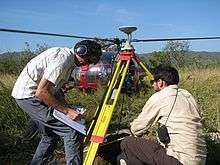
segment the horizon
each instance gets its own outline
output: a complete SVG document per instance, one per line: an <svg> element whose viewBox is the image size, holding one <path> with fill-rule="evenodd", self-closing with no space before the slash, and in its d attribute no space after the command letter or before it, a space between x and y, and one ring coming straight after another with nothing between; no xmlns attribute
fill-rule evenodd
<svg viewBox="0 0 220 165"><path fill-rule="evenodd" d="M191 50L190 48L189 52L202 53L219 53L220 56L220 51L210 51L200 50L202 51L196 50ZM24 49L20 50L9 51L1 52L0 51L0 55L6 54L9 53L18 53L26 51L25 47ZM154 50L150 52L147 52L137 53L138 55L147 54L151 54L151 53L163 51L164 50ZM31 50L30 48L31 53L32 51L33 53L36 49L35 50ZM52 47L47 47L50 48Z"/></svg>

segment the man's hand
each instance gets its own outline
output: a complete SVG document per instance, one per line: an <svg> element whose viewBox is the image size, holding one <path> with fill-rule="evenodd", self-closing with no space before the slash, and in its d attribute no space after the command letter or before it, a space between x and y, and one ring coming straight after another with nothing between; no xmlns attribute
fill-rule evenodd
<svg viewBox="0 0 220 165"><path fill-rule="evenodd" d="M66 116L72 119L73 120L77 120L81 118L81 114L73 109L69 108L67 108L67 111Z"/></svg>
<svg viewBox="0 0 220 165"><path fill-rule="evenodd" d="M42 79L39 84L35 95L39 98L46 104L49 106L50 106L61 112L62 112L66 115L73 120L79 120L81 118L81 114L73 109L67 107L58 101L51 93L52 89L54 86L54 84L49 81L45 79Z"/></svg>

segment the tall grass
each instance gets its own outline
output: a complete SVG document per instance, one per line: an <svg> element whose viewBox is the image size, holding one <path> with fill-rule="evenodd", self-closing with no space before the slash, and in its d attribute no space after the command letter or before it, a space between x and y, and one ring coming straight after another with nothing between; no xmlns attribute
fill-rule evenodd
<svg viewBox="0 0 220 165"><path fill-rule="evenodd" d="M23 111L17 106L14 100L11 96L11 91L17 76L7 74L5 75L1 75L0 82L0 143L1 141L0 150L0 164L9 160L14 160L13 162L20 160L26 163L31 157L34 147L20 145L18 140L25 128L25 125L27 118ZM218 119L220 107L220 67L213 67L211 68L207 68L199 69L195 68L191 69L187 68L180 70L181 81L180 82L180 87L188 90L197 100L202 114L205 127L204 133L214 130L219 130L219 123ZM145 83L140 91L129 96L125 94L122 94L115 110L111 124L109 128L109 132L113 132L119 129L128 127L130 122L138 115L147 100L153 92L148 83ZM90 121L94 113L101 100L104 89L101 89L93 93L80 92L76 88L68 93L67 98L70 104L81 105L87 109L86 116L87 120ZM220 150L213 143L209 143L213 152L217 152ZM212 153L212 155L217 157L217 153L216 155Z"/></svg>
<svg viewBox="0 0 220 165"><path fill-rule="evenodd" d="M22 131L26 121L26 116L25 116L23 111L18 107L11 95L12 88L15 80L16 80L16 76L12 75L8 75L6 74L4 75L0 75L1 79L0 80L0 114L1 112L0 121L0 130L3 131L15 133Z"/></svg>
<svg viewBox="0 0 220 165"><path fill-rule="evenodd" d="M33 147L29 147L33 145L26 146L28 145L22 145L19 140L19 138L25 128L26 119L26 115L24 113L16 104L14 100L11 96L11 92L15 79L16 81L16 76L12 75L0 75L0 129L0 164L15 164L15 162L19 164L25 164L30 157L31 157L30 153L32 153Z"/></svg>
<svg viewBox="0 0 220 165"><path fill-rule="evenodd" d="M205 68L197 69L190 69L186 68L182 70L181 69L181 73L182 79L180 87L181 86L189 91L194 95L197 100L203 119L204 127L204 132L206 136L207 148L208 152L207 161L206 165L219 164L220 164L220 159L219 155L220 151L220 143L211 140L210 132L220 132L220 120L219 122L220 114L219 110L220 108L220 68L219 66L213 67L209 68L203 69Z"/></svg>
<svg viewBox="0 0 220 165"><path fill-rule="evenodd" d="M218 117L220 116L219 110L220 108L220 67L214 67L216 68L196 69L191 70L187 69L181 70L182 82L181 80L180 86L181 86L191 92L196 99L197 99L202 115L203 116L206 130L209 131L217 129L220 130L220 125Z"/></svg>

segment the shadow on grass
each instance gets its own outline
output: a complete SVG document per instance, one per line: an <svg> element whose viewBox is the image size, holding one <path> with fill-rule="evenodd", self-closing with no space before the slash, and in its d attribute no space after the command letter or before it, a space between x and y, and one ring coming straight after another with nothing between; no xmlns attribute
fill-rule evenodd
<svg viewBox="0 0 220 165"><path fill-rule="evenodd" d="M206 138L207 148L207 158L206 165L220 165L220 143L218 142L214 142L216 141L211 140L211 138L207 136Z"/></svg>
<svg viewBox="0 0 220 165"><path fill-rule="evenodd" d="M21 165L28 164L32 158L33 155L38 143L39 139L40 138L36 138L31 141L32 142L26 143L22 143L21 138L17 135L12 135L8 133L2 132L0 132L0 164L9 165ZM118 141L115 139L122 138L119 136L120 137L116 136L111 137L110 135L109 140L111 141L116 140L115 142L104 145L100 147L97 157L94 163L96 165L112 165L116 164L116 158L119 153L120 155L120 140ZM215 165L220 164L220 159L219 155L220 151L220 143L217 143L213 141L207 136L206 138L208 154L207 155L207 161L206 165ZM55 159L52 159L54 160L50 162L50 165L58 165L65 164L64 158L64 154L63 152L57 152L55 155ZM60 151L60 147L58 147L59 149L58 150ZM122 134L123 138L124 134ZM61 154L56 154L59 153Z"/></svg>
<svg viewBox="0 0 220 165"><path fill-rule="evenodd" d="M37 140L34 140L30 143L23 143L21 140L21 138L15 135L11 135L8 133L0 132L0 164L9 165L14 165L12 164L21 165L28 164L28 163L31 159L38 143Z"/></svg>

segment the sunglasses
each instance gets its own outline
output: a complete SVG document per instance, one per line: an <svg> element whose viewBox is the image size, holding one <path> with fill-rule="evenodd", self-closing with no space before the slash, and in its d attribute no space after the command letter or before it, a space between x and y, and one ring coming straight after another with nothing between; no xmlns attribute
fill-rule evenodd
<svg viewBox="0 0 220 165"><path fill-rule="evenodd" d="M87 52L87 47L85 46L82 46L78 47L78 48L74 50L76 54L80 56L84 56Z"/></svg>
<svg viewBox="0 0 220 165"><path fill-rule="evenodd" d="M86 46L82 46L78 47L76 50L75 48L75 53L81 57L87 62L85 63L92 64L96 64L99 60L100 59L96 56L92 56L86 55L88 51Z"/></svg>

